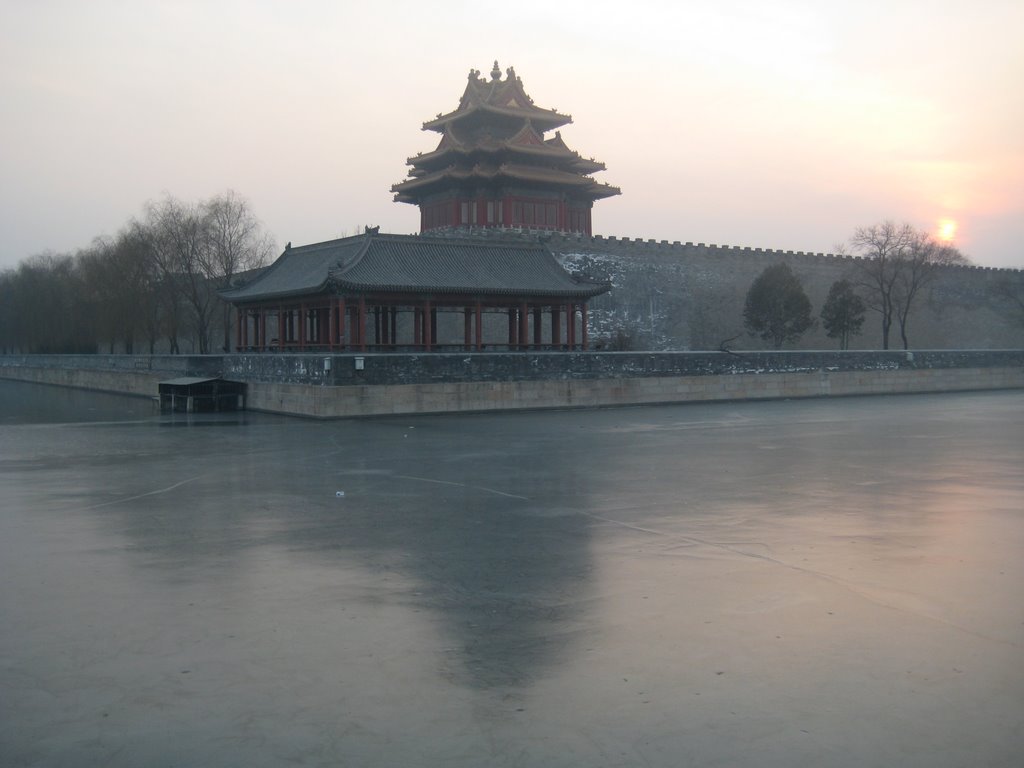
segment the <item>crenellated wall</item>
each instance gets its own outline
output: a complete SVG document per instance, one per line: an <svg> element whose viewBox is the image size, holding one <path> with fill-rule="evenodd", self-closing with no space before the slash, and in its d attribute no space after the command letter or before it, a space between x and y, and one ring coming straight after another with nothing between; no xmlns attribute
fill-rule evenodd
<svg viewBox="0 0 1024 768"><path fill-rule="evenodd" d="M598 347L665 350L715 350L728 339L730 348L763 348L764 343L744 331L742 315L746 292L763 269L778 262L786 262L799 277L811 302L816 320L833 282L856 277L857 268L868 261L856 256L648 239L592 236L545 231L478 229L443 232L445 236L496 238L515 237L543 240L567 269L594 279L611 281L614 289L590 302L592 337ZM911 349L1010 348L1024 347L1024 326L1014 319L1013 310L1000 302L995 288L1000 281L1012 281L1024 296L1024 271L976 266L943 267L936 280L921 293L910 318L908 340ZM882 347L880 315L868 310L861 334L850 339L852 349L878 349ZM819 323L793 347L799 349L836 348L839 343L829 338ZM890 348L902 348L897 327L890 334Z"/></svg>
<svg viewBox="0 0 1024 768"><path fill-rule="evenodd" d="M843 278L856 281L858 270L867 260L855 256L659 241L553 235L548 243L566 267L597 279L609 279L616 287L610 294L596 298L590 306L595 337L613 338L620 330L633 337L634 347L661 349L714 349L729 338L733 347L759 348L764 343L744 332L742 313L747 290L764 268L779 262L787 263L803 284L817 319L832 283ZM1016 348L1024 345L1024 328L997 299L997 284L1011 280L1024 294L1024 271L973 266L952 266L939 269L935 280L922 291L908 321L908 340L911 349L967 348ZM852 349L879 349L882 345L880 314L868 310L861 334L850 339ZM795 348L816 349L838 346L819 324L802 337ZM896 326L890 334L890 349L902 346Z"/></svg>

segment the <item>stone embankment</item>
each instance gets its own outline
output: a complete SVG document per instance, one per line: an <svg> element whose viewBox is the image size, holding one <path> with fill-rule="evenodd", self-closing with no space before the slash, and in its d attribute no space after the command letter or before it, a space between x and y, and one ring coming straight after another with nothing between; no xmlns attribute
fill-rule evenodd
<svg viewBox="0 0 1024 768"><path fill-rule="evenodd" d="M248 409L319 418L333 418L399 414L610 406L752 399L767 399L1024 388L1024 350L939 350L906 352L820 351L686 353L636 352L453 354L212 355L204 356L49 355L0 357L0 378L154 397L160 381L183 376L218 377L246 383Z"/></svg>

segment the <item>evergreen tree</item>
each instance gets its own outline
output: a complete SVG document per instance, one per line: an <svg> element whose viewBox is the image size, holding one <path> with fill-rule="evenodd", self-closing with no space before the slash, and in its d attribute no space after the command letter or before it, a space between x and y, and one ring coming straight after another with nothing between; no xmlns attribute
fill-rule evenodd
<svg viewBox="0 0 1024 768"><path fill-rule="evenodd" d="M828 337L839 339L841 350L848 350L850 336L859 334L863 323L866 307L864 301L854 292L852 284L848 280L842 279L833 283L820 313L822 321Z"/></svg>
<svg viewBox="0 0 1024 768"><path fill-rule="evenodd" d="M807 330L814 325L811 315L811 304L799 280L786 263L780 263L768 267L756 278L747 293L743 315L745 326L750 333L771 342L775 349L780 349L784 342L794 342Z"/></svg>

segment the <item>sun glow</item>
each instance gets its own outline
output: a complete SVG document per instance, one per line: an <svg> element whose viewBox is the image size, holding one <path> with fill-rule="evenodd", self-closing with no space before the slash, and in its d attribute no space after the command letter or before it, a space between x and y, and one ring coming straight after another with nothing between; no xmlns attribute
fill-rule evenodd
<svg viewBox="0 0 1024 768"><path fill-rule="evenodd" d="M937 238L944 243L952 243L955 238L957 230L957 221L947 218L939 221L937 229Z"/></svg>

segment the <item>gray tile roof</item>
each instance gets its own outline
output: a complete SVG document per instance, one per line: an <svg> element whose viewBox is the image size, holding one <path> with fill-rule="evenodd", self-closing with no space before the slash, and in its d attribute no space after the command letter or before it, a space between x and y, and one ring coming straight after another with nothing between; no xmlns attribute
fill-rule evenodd
<svg viewBox="0 0 1024 768"><path fill-rule="evenodd" d="M364 237L354 237L299 247L287 248L275 262L253 281L237 289L224 291L220 294L226 299L235 302L260 299L278 298L323 292L332 269L349 262L356 257L365 244Z"/></svg>
<svg viewBox="0 0 1024 768"><path fill-rule="evenodd" d="M537 244L496 240L451 239L371 233L365 235L289 249L269 268L250 284L221 294L231 302L246 302L327 292L382 292L488 296L519 296L587 298L607 291L611 286L579 279L568 273L545 247Z"/></svg>

